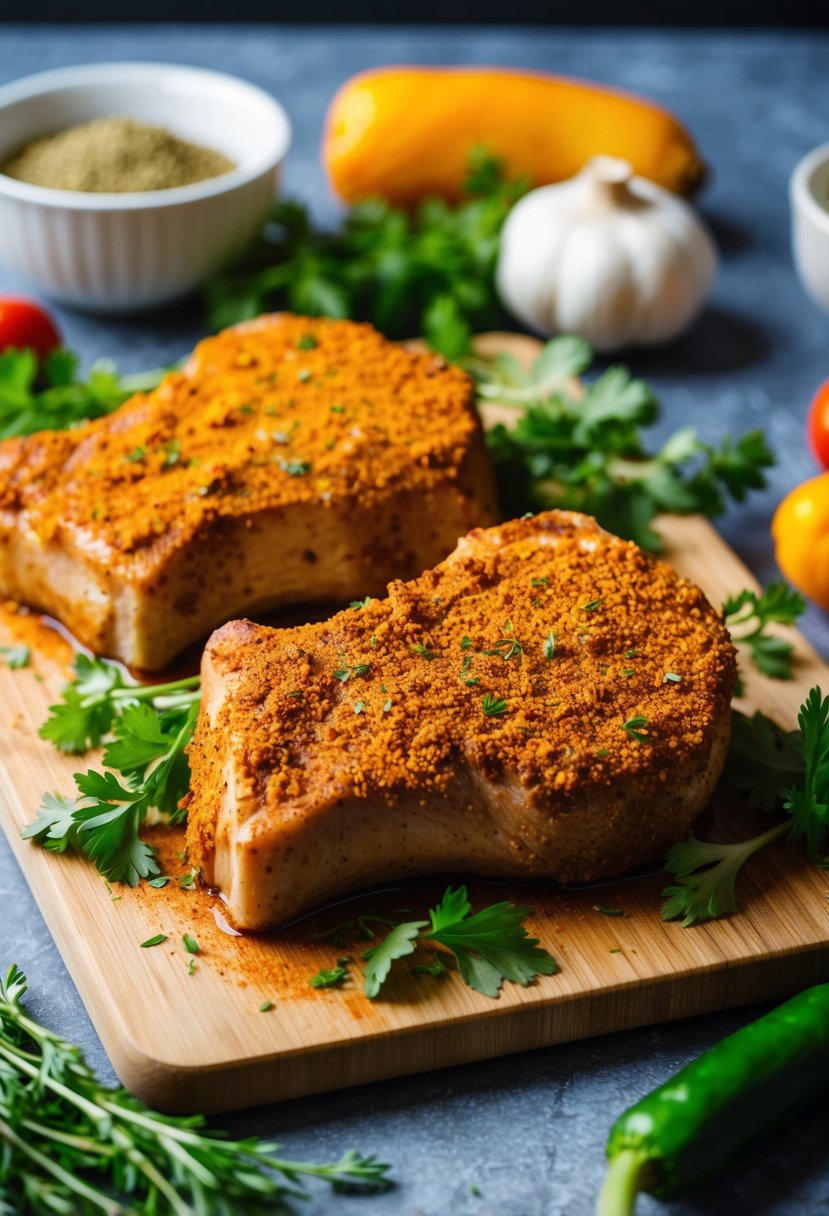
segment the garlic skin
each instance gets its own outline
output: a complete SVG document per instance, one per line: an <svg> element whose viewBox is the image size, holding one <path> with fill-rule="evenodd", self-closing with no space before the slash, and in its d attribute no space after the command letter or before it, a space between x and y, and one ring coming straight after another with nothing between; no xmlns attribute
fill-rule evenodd
<svg viewBox="0 0 829 1216"><path fill-rule="evenodd" d="M533 190L514 206L502 230L496 285L503 305L521 323L542 334L572 333L580 336L598 351L611 351L634 345L655 345L673 338L690 324L704 303L717 271L717 254L709 233L689 204L644 178L635 177L628 162L603 156L593 158L574 179Z"/></svg>

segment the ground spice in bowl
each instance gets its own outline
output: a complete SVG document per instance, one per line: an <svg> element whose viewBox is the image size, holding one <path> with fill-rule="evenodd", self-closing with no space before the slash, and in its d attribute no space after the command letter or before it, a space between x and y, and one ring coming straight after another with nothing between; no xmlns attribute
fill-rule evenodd
<svg viewBox="0 0 829 1216"><path fill-rule="evenodd" d="M130 193L168 189L191 184L223 175L237 166L222 153L180 139L165 129L144 124L130 118L113 116L94 120L30 142L2 166L2 174L28 183L55 189L97 193Z"/></svg>

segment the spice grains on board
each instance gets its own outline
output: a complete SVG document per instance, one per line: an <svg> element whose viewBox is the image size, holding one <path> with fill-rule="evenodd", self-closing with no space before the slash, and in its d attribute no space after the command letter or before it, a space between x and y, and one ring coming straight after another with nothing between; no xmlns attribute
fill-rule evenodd
<svg viewBox="0 0 829 1216"><path fill-rule="evenodd" d="M285 825L313 819L319 807L339 806L344 850L367 805L385 808L385 831L393 838L400 823L401 873L407 835L419 810L439 823L463 818L472 873L551 874L571 881L618 873L682 835L705 804L724 760L735 671L734 650L719 616L696 586L632 544L610 536L585 517L552 512L468 535L448 560L410 583L392 582L386 598L340 613L327 622L279 631L236 621L213 636L207 651L206 705L193 742L190 849L209 869L214 850L230 847L220 803L231 758L235 787L246 791L235 827L247 847L267 853ZM565 861L559 828L569 819L579 844ZM504 831L506 856L488 855L484 835ZM220 695L210 692L214 679L225 683Z"/></svg>

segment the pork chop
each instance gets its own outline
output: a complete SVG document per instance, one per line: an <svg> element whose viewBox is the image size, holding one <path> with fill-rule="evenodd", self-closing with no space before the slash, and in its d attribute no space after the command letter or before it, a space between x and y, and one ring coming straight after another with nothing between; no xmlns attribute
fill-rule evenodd
<svg viewBox="0 0 829 1216"><path fill-rule="evenodd" d="M0 444L0 593L55 615L87 647L138 668L160 669L185 647L231 617L297 602L341 602L381 593L390 578L415 576L450 553L460 532L496 520L494 488L470 378L435 355L413 354L387 341L369 326L277 314L201 342L185 371L169 374L151 394L136 396L111 415L69 431L40 433Z"/></svg>
<svg viewBox="0 0 829 1216"><path fill-rule="evenodd" d="M734 649L719 616L698 587L634 545L607 534L587 516L551 512L468 534L444 562L412 582L391 582L387 597L319 623L279 631L243 621L230 622L211 637L202 660L203 705L189 756L192 769L188 838L190 856L210 884L221 889L239 928L264 929L345 892L379 882L425 873L539 877L567 883L613 876L660 857L668 845L684 836L709 799L726 757L735 671Z"/></svg>

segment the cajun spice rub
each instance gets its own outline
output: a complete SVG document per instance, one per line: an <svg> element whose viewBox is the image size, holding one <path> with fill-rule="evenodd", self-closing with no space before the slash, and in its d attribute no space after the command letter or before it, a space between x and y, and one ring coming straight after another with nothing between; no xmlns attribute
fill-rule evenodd
<svg viewBox="0 0 829 1216"><path fill-rule="evenodd" d="M387 341L369 326L279 314L227 331L200 344L185 371L170 373L153 393L136 396L110 416L65 432L46 432L0 445L0 592L57 615L90 649L154 670L227 618L286 603L325 600L340 602L381 591L390 577L410 577L443 558L469 527L494 520L494 491L470 379L434 355L415 355Z"/></svg>
<svg viewBox="0 0 829 1216"><path fill-rule="evenodd" d="M203 706L190 756L193 773L188 841L192 858L222 891L239 926L260 929L352 888L424 872L536 876L576 882L614 875L653 859L687 831L709 798L727 753L735 661L727 631L699 588L633 545L610 536L584 516L552 512L468 535L444 563L411 583L392 582L387 597L340 613L325 623L280 631L235 621L214 634L203 657Z"/></svg>

